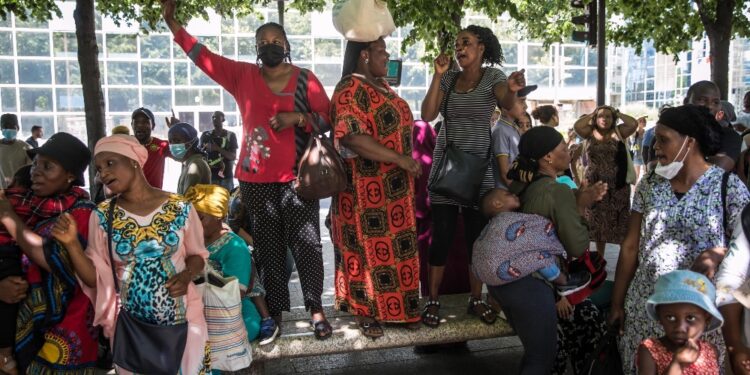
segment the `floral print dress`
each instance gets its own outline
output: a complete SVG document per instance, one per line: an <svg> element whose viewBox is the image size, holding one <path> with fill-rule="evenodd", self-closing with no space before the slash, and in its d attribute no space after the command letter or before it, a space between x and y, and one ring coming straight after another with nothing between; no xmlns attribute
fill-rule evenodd
<svg viewBox="0 0 750 375"><path fill-rule="evenodd" d="M712 248L725 246L725 231L723 227L723 215L727 215L729 228L735 228L740 212L750 200L747 188L735 175L730 175L727 185L726 208L722 207L721 189L723 170L712 165L680 199L675 195L669 181L653 173L642 179L637 188L633 203L632 210L642 214L638 259L638 267L627 293L625 303L625 332L620 341L620 348L625 374L635 374L635 355L641 342L650 337L661 337L664 333L659 323L650 319L647 314L645 304L659 276L678 269L689 269L701 252ZM717 331L703 337L719 348L719 358L722 363L725 351L721 333Z"/></svg>

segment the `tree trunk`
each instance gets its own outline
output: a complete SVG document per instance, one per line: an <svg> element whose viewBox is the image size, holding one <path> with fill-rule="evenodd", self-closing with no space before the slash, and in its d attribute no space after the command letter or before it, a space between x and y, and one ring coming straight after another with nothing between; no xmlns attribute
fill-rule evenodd
<svg viewBox="0 0 750 375"><path fill-rule="evenodd" d="M74 14L78 47L78 57L84 101L87 135L89 148L93 151L96 142L106 135L105 124L105 111L98 57L99 51L95 31L95 6L93 0L76 0L76 8ZM96 199L96 194L100 191L99 184L95 182L95 171L93 160L89 168L89 182L92 199Z"/></svg>
<svg viewBox="0 0 750 375"><path fill-rule="evenodd" d="M711 79L719 87L721 99L725 100L728 98L729 82L728 78L729 74L729 55L733 24L734 9L736 4L735 0L720 0L716 2L715 19L711 19L708 15L706 9L702 9L701 5L705 6L703 2L698 2L701 19L709 39L710 46L711 66Z"/></svg>

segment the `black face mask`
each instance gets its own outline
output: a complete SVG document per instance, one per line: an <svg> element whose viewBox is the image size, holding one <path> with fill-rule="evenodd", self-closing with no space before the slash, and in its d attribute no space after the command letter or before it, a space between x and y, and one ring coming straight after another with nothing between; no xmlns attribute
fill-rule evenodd
<svg viewBox="0 0 750 375"><path fill-rule="evenodd" d="M265 44L265 45L258 47L258 56L264 66L275 67L282 63L282 62L286 56L285 50L283 46L275 44Z"/></svg>

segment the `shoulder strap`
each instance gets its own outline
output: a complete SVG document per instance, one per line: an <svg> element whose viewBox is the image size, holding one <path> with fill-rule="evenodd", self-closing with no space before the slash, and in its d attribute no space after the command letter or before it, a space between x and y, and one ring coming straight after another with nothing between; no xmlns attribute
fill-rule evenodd
<svg viewBox="0 0 750 375"><path fill-rule="evenodd" d="M110 200L109 206L107 212L107 244L110 257L110 264L116 292L119 294L120 290L116 272L114 255L112 247L113 231L113 219L115 207L116 207L117 197L115 197Z"/></svg>
<svg viewBox="0 0 750 375"><path fill-rule="evenodd" d="M455 87L456 84L459 77L459 72L456 73L450 83L448 91L446 93L442 104L443 108L443 124L442 128L446 131L446 148L448 144L448 128L447 124L448 122L447 118L448 108L448 104L450 96Z"/></svg>
<svg viewBox="0 0 750 375"><path fill-rule="evenodd" d="M308 102L307 90L308 86L308 70L301 68L297 80L296 88L294 96L294 111L302 113L310 113ZM296 156L293 171L296 176L298 169L299 161L304 154L307 147L308 142L310 138L310 134L306 132L301 128L295 125L294 129L295 133L295 144ZM316 133L319 133L319 129L315 121L312 121L313 128Z"/></svg>
<svg viewBox="0 0 750 375"><path fill-rule="evenodd" d="M729 223L728 222L727 198L728 182L731 172L725 171L722 176L721 187L721 202L723 215L722 216L722 226L724 230L725 234L725 241L728 245L729 239L730 241L729 235L731 232L731 228L728 228Z"/></svg>

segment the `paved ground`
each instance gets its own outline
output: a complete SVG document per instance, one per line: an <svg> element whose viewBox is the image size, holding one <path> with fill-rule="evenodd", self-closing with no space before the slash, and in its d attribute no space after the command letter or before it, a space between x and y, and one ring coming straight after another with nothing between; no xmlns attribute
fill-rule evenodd
<svg viewBox="0 0 750 375"><path fill-rule="evenodd" d="M516 373L523 353L520 341L515 337L468 342L464 347L448 348L432 354L415 354L412 347L355 353L272 361L266 364L266 373L270 375L305 374L395 374L431 374L496 373L500 367L503 373ZM334 295L333 276L334 260L332 243L328 233L322 223L328 211L328 202L324 200L321 204L321 221L325 276L323 301L324 305L332 305ZM290 284L290 291L292 298L292 312L296 315L304 311L299 280L295 271ZM619 246L609 245L606 252L609 279L614 278L614 269L619 251Z"/></svg>

